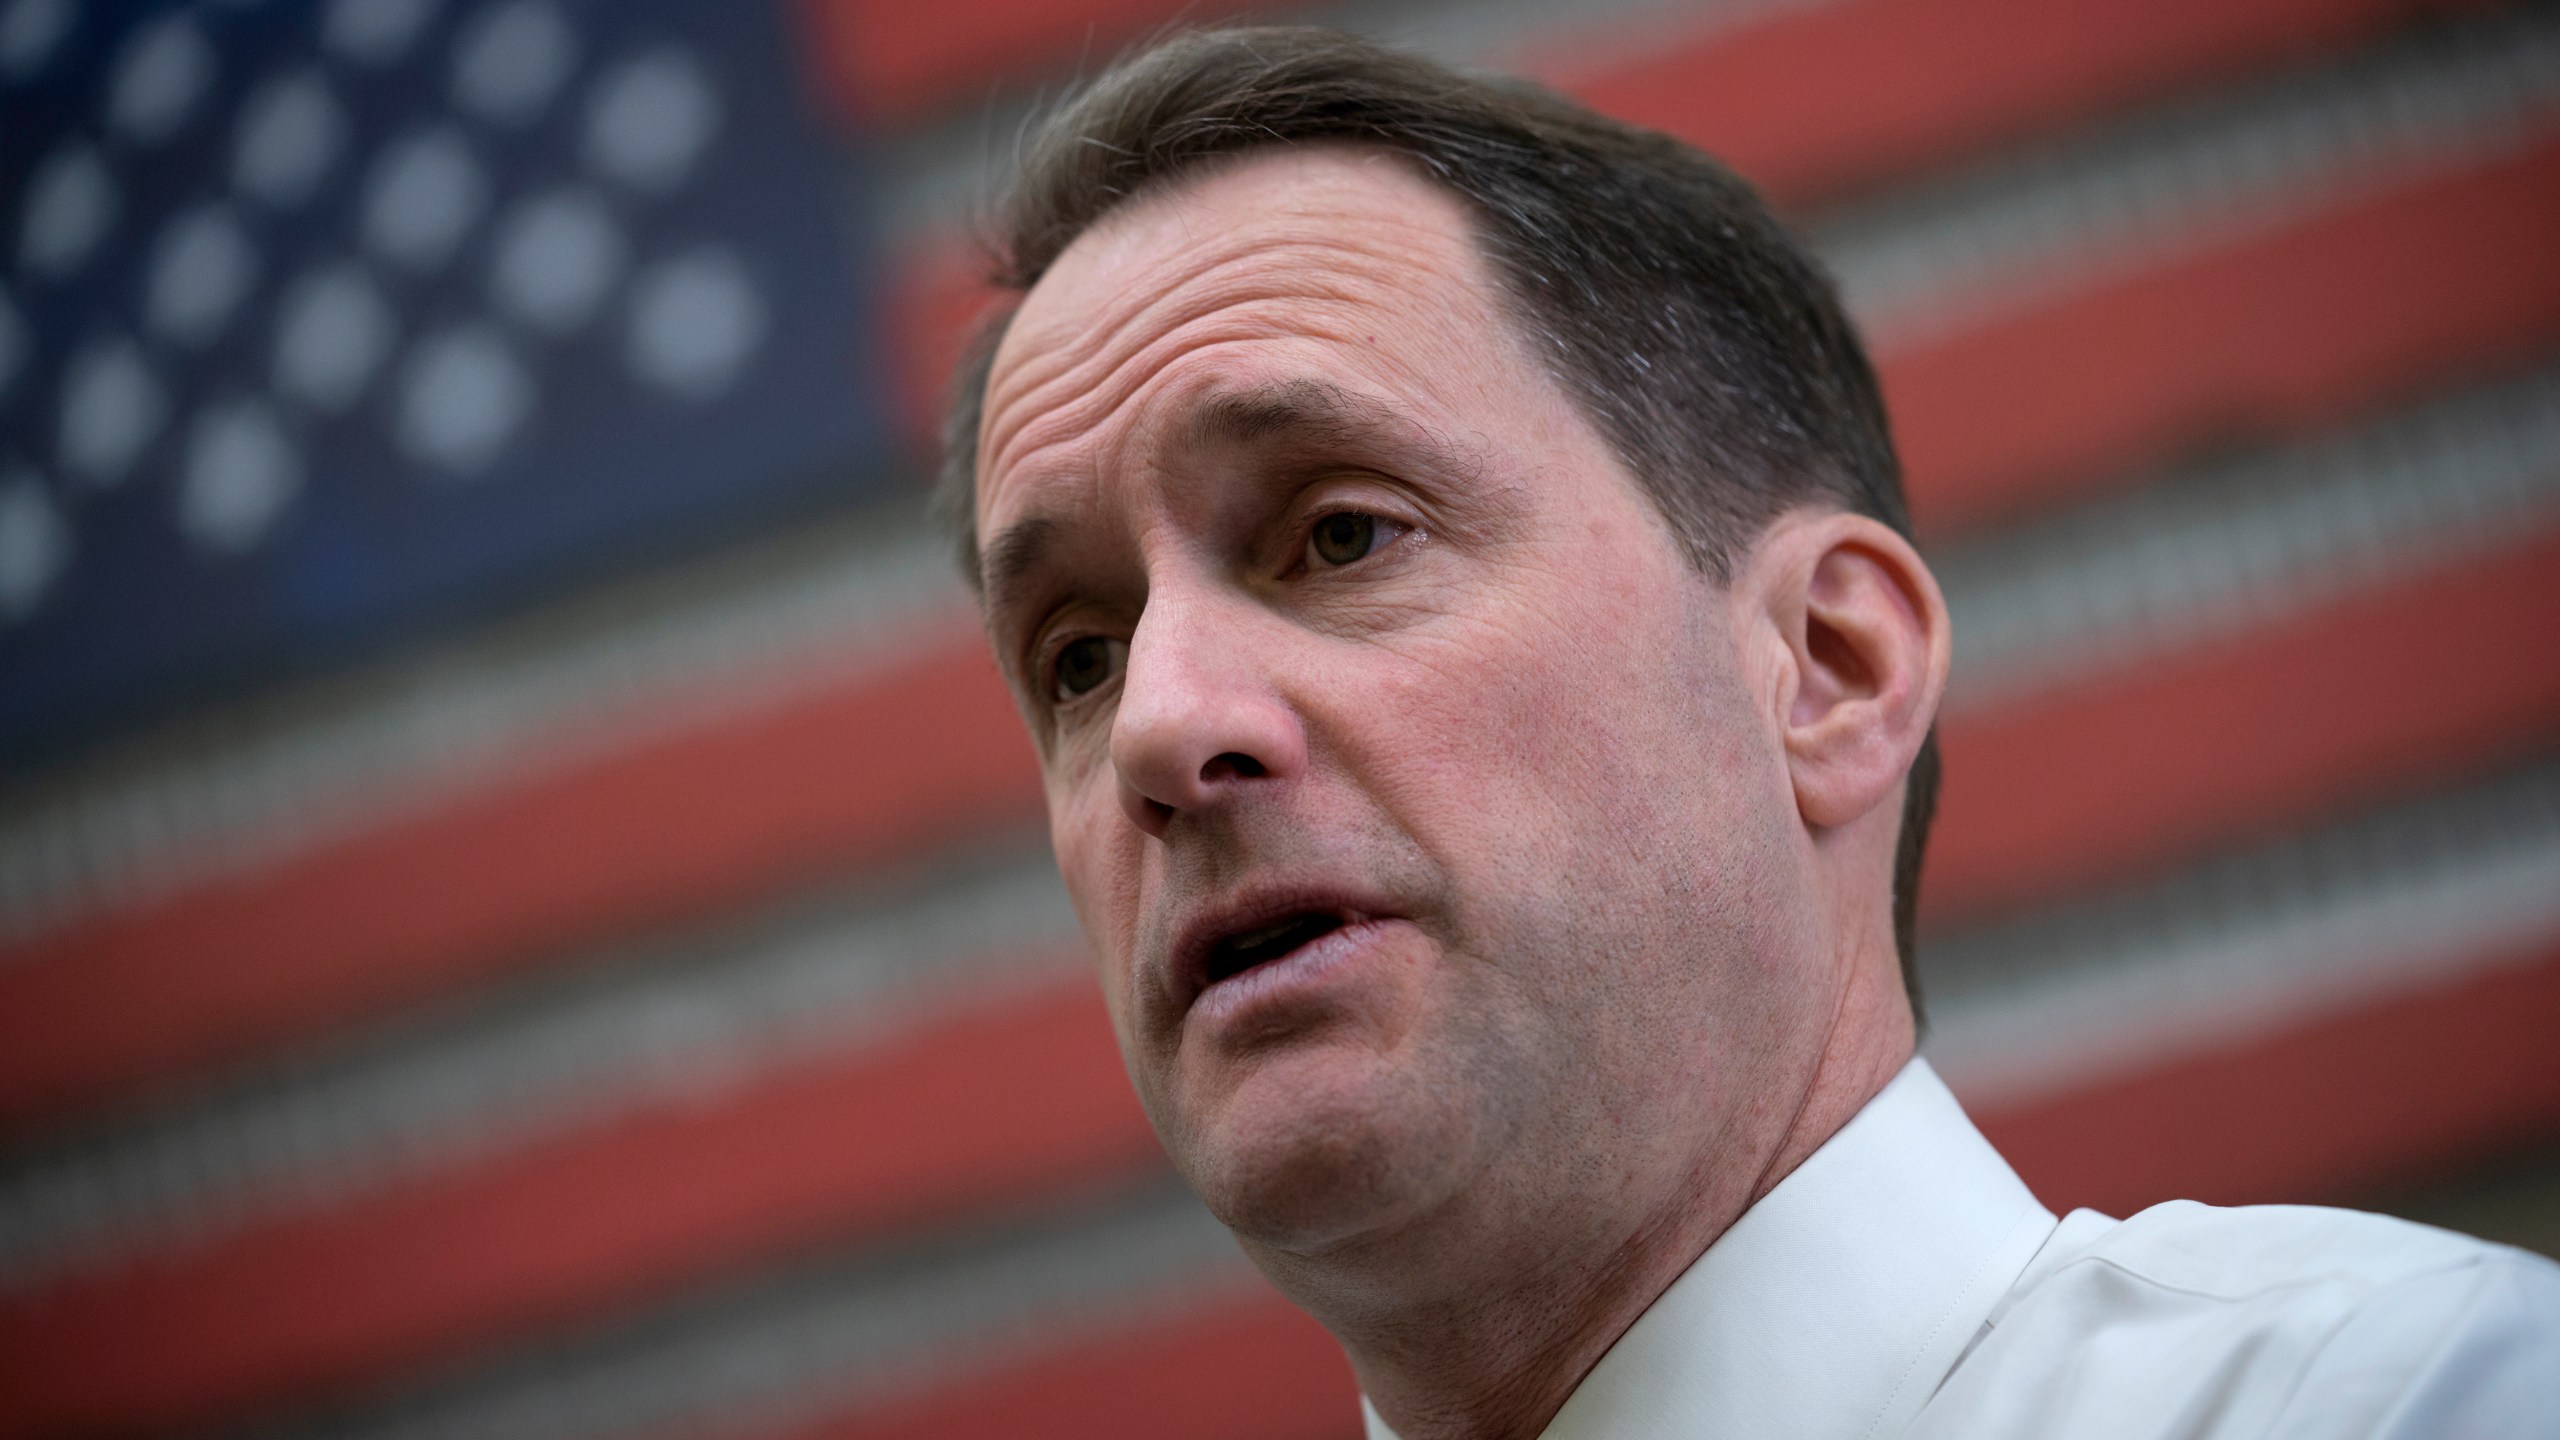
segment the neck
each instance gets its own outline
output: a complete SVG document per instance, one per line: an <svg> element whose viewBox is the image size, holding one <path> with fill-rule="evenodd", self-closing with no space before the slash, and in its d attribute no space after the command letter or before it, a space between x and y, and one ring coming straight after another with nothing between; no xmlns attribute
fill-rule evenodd
<svg viewBox="0 0 2560 1440"><path fill-rule="evenodd" d="M1477 1273L1498 1272L1498 1281L1418 1298L1408 1292L1392 1303L1311 1307L1343 1343L1365 1395L1404 1440L1511 1440L1537 1436L1606 1351L1748 1205L1745 1193L1727 1180L1612 1237L1577 1236L1542 1253L1508 1255L1502 1265L1470 1264Z"/></svg>
<svg viewBox="0 0 2560 1440"><path fill-rule="evenodd" d="M1717 1238L1861 1109L1906 1064L1914 1049L1914 1025L1895 970L1887 968L1884 987L1853 979L1841 988L1820 1045L1792 1085L1771 1086L1700 1143L1648 1204L1611 1206L1604 1197L1631 1177L1594 1172L1580 1189L1547 1206L1522 1206L1517 1186L1488 1175L1444 1207L1396 1230L1311 1256L1272 1253L1247 1243L1263 1270L1342 1342L1366 1397L1403 1440L1529 1440L1544 1428L1607 1351ZM1499 1227L1480 1222L1494 1213L1507 1217Z"/></svg>

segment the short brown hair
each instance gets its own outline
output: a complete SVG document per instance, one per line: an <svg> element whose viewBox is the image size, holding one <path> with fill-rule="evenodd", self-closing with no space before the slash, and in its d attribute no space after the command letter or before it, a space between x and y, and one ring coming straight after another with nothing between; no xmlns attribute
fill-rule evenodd
<svg viewBox="0 0 2560 1440"><path fill-rule="evenodd" d="M1878 381L1829 278L1746 183L1708 155L1661 133L1615 121L1524 81L1470 75L1327 29L1271 26L1182 32L1122 62L1058 105L1025 139L1018 176L996 209L993 284L1015 295L1029 291L1075 238L1129 199L1223 159L1270 146L1347 141L1399 151L1466 202L1513 316L1550 373L1595 424L1658 507L1694 565L1723 582L1739 554L1786 508L1825 501L1911 533ZM987 324L964 363L947 418L939 506L955 527L965 572L979 581L973 520L977 440L988 370L1010 312ZM1894 917L1905 982L1918 1012L1913 936L1917 882L1940 769L1933 733L1909 772L1894 881Z"/></svg>

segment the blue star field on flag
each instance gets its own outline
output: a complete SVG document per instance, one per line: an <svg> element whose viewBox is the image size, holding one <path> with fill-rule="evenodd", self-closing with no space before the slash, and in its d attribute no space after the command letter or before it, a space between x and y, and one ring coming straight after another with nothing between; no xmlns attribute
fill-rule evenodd
<svg viewBox="0 0 2560 1440"><path fill-rule="evenodd" d="M882 483L888 443L856 159L818 130L776 5L698 1L388 0L80 6L69 0L8 0L0 5L0 696L0 751L16 761L51 753L153 707L368 652L397 637Z"/></svg>

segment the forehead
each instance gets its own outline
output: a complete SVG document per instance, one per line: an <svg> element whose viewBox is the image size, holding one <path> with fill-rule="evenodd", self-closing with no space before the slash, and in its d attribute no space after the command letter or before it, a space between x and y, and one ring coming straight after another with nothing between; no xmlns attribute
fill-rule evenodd
<svg viewBox="0 0 2560 1440"><path fill-rule="evenodd" d="M1336 146L1259 152L1116 210L1070 245L1023 302L991 366L980 437L976 519L982 536L1041 491L1128 470L1128 449L1184 433L1176 422L1225 395L1299 380L1366 397L1388 396L1415 423L1471 429L1480 416L1518 406L1515 341L1502 317L1463 202L1392 153Z"/></svg>

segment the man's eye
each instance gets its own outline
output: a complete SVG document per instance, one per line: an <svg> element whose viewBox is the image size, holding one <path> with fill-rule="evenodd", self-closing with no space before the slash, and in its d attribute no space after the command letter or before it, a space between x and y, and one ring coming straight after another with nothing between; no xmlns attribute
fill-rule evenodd
<svg viewBox="0 0 2560 1440"><path fill-rule="evenodd" d="M1366 557L1376 548L1378 525L1375 517L1351 512L1337 512L1325 516L1316 522L1309 540L1310 552L1316 561L1328 566L1344 566Z"/></svg>
<svg viewBox="0 0 2560 1440"><path fill-rule="evenodd" d="M1125 641L1098 636L1087 636L1070 642L1060 648L1053 663L1054 688L1057 699L1065 700L1086 694L1108 681L1123 662L1127 647Z"/></svg>

